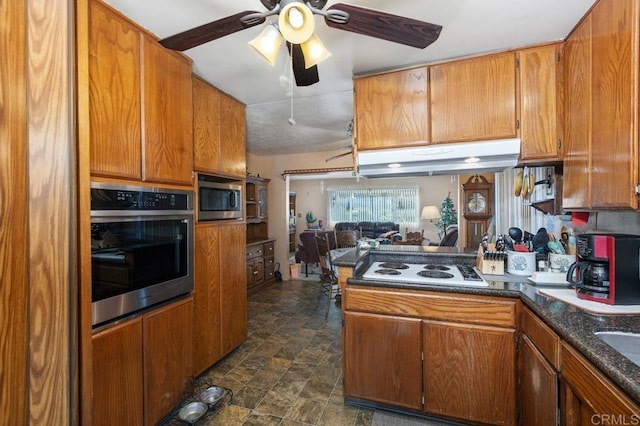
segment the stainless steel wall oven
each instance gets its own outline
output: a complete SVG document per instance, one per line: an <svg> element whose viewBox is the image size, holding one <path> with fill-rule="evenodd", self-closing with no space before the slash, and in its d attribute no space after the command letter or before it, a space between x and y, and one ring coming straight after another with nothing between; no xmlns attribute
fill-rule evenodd
<svg viewBox="0 0 640 426"><path fill-rule="evenodd" d="M95 327L191 292L193 288L193 195L191 191L101 183L91 183L92 323Z"/></svg>

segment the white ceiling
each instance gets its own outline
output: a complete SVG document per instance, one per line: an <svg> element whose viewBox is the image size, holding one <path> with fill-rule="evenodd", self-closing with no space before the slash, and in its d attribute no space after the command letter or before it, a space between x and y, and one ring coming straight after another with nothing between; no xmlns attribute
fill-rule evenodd
<svg viewBox="0 0 640 426"><path fill-rule="evenodd" d="M318 65L320 82L308 87L293 87L293 114L296 125L289 125L290 100L287 96L290 70L284 46L273 68L250 49L247 43L261 32L265 23L185 51L193 60L193 71L225 92L247 104L247 150L258 155L272 155L337 150L351 144L347 129L353 115L352 100L352 76L473 54L563 39L591 6L595 0L345 0L342 2L443 25L441 35L435 43L422 50L328 27L321 17L316 16L316 31L333 56ZM133 20L161 38L246 10L265 11L260 0L105 0ZM325 10L337 2L329 1Z"/></svg>

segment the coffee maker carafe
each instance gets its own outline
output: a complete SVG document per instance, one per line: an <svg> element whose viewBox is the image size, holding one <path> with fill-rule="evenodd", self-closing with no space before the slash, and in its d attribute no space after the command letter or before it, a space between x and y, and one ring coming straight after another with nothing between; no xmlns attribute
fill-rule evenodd
<svg viewBox="0 0 640 426"><path fill-rule="evenodd" d="M583 299L614 305L621 305L640 304L640 236L621 234L592 234L581 234L577 238L576 249L577 261L570 267L567 273L567 281L576 287L577 297Z"/></svg>

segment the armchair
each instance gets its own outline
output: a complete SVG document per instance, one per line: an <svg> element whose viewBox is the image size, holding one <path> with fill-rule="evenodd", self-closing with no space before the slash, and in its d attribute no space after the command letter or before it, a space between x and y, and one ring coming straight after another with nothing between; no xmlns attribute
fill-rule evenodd
<svg viewBox="0 0 640 426"><path fill-rule="evenodd" d="M296 262L301 262L305 264L305 276L308 277L308 264L317 264L319 261L318 251L315 238L316 234L313 232L302 232L300 235L300 239L302 244L298 244L298 249L295 256Z"/></svg>

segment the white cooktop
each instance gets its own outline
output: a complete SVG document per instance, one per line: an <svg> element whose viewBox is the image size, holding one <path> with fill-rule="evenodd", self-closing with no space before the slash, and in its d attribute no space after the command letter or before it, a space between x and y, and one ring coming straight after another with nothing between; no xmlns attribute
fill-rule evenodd
<svg viewBox="0 0 640 426"><path fill-rule="evenodd" d="M420 264L402 263L408 267L404 269L392 269L400 274L391 275L376 273L377 270L389 270L383 266L386 263L399 263L401 262L373 262L361 278L368 279L385 281L424 284L456 285L467 286L485 287L489 285L478 273L479 280L469 280L465 278L456 265L437 265L444 267L440 269L448 268L445 270L430 270L436 273L440 277L424 277L419 275L419 271L427 271L424 264Z"/></svg>

